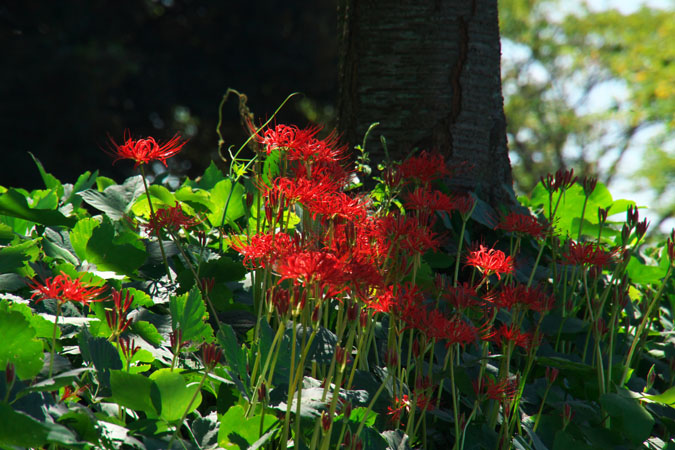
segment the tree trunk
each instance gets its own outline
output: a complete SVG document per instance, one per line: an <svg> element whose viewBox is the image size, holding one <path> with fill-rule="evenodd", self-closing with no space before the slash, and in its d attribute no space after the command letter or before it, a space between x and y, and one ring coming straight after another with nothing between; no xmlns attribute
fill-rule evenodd
<svg viewBox="0 0 675 450"><path fill-rule="evenodd" d="M470 190L492 205L515 203L507 145L500 72L500 45L497 0L338 0L339 74L338 126L349 145L361 142L368 127L375 122L381 123L375 130L375 136L384 135L392 159L404 159L413 149L438 151L445 155L450 165L468 163L451 181L452 187ZM384 153L380 143L370 139L367 149L374 161L383 161Z"/></svg>

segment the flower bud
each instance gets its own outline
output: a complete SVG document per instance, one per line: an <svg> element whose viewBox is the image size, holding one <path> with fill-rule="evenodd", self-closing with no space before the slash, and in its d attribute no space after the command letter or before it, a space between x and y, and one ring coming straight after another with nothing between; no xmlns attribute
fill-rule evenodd
<svg viewBox="0 0 675 450"><path fill-rule="evenodd" d="M650 369L647 375L646 385L643 392L648 392L653 386L656 379L655 365L653 364Z"/></svg>
<svg viewBox="0 0 675 450"><path fill-rule="evenodd" d="M10 390L15 380L15 365L11 362L6 363L5 373L7 390Z"/></svg>
<svg viewBox="0 0 675 450"><path fill-rule="evenodd" d="M323 411L321 417L321 424L324 431L324 432L328 432L331 426L332 420L329 413L325 411Z"/></svg>
<svg viewBox="0 0 675 450"><path fill-rule="evenodd" d="M546 367L546 378L549 384L553 384L556 380L559 373L559 369L556 368Z"/></svg>
<svg viewBox="0 0 675 450"><path fill-rule="evenodd" d="M574 415L574 413L572 410L571 406L567 403L565 403L563 410L563 416L562 414L563 422L563 431L568 426L572 419Z"/></svg>
<svg viewBox="0 0 675 450"><path fill-rule="evenodd" d="M361 328L364 329L366 328L369 322L369 317L368 312L366 309L362 309L364 310L361 310L359 319Z"/></svg>

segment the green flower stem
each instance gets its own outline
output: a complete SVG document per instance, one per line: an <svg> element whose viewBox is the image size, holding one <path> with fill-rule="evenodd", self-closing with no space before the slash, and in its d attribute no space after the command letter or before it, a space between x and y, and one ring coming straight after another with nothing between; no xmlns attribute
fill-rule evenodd
<svg viewBox="0 0 675 450"><path fill-rule="evenodd" d="M61 304L57 299L56 313L52 335L51 349L48 374L48 378L52 378L53 368L53 363L55 355L56 340L56 336L58 327L58 320L61 314Z"/></svg>
<svg viewBox="0 0 675 450"><path fill-rule="evenodd" d="M547 386L542 399L533 427L532 432L536 432L537 428L538 428L541 417L542 412L544 407L546 403L547 397L552 386L552 383L547 383Z"/></svg>
<svg viewBox="0 0 675 450"><path fill-rule="evenodd" d="M304 363L312 343L318 331L318 327L315 326L306 344L301 353L300 360L298 364L298 370L294 373L294 367L295 346L292 347L291 373L287 402L287 406L285 415L284 426L281 445L286 445L288 441L289 425L292 400L295 392L299 383L303 377L303 373ZM295 342L295 337L292 341L293 346Z"/></svg>
<svg viewBox="0 0 675 450"><path fill-rule="evenodd" d="M461 258L462 245L468 219L468 217L466 221L462 216L462 227L460 233L458 242L458 246L456 254L456 258L455 265L453 281L453 287L456 287L458 282L459 269Z"/></svg>
<svg viewBox="0 0 675 450"><path fill-rule="evenodd" d="M378 389L373 396L367 407L363 417L356 431L353 436L355 437L360 435L361 432L369 415L369 413L372 409L377 399L384 389L386 385L389 378L393 376L390 370L387 370L387 375L385 379L383 379L382 383Z"/></svg>
<svg viewBox="0 0 675 450"><path fill-rule="evenodd" d="M641 341L642 335L650 318L652 310L658 302L661 296L662 292L668 281L672 273L673 265L670 263L666 274L657 292L653 297L636 331L624 364L624 369L618 386L623 386L627 381L628 374L632 361L632 359L638 344Z"/></svg>
<svg viewBox="0 0 675 450"><path fill-rule="evenodd" d="M585 198L583 203L580 221L578 234L577 241L581 240L582 231L583 227L583 222L585 215L585 213L589 198L589 195L585 195Z"/></svg>
<svg viewBox="0 0 675 450"><path fill-rule="evenodd" d="M456 389L454 369L454 346L458 344L454 344L450 346L450 371L451 393L452 400L454 421L455 435L455 441L452 449L457 449L460 439L459 406Z"/></svg>
<svg viewBox="0 0 675 450"><path fill-rule="evenodd" d="M155 230L166 271L169 281L172 285L173 282L170 269L161 237L161 233L159 228ZM155 215L154 207L153 207L146 178L145 165L141 164L140 166L143 183L149 206L151 220Z"/></svg>
<svg viewBox="0 0 675 450"><path fill-rule="evenodd" d="M197 388L180 419L179 423L176 427L176 429L169 443L167 448L170 449L173 442L176 439L182 425L183 425L192 405L196 399L200 392L208 376L209 370L208 368L205 368L204 373Z"/></svg>
<svg viewBox="0 0 675 450"><path fill-rule="evenodd" d="M247 409L245 416L248 417L250 413L255 407L257 400L257 396L255 395L263 382L273 356L275 360L278 355L279 350L276 346L285 332L285 328L284 321L280 319L277 331L274 337L263 366L252 393L253 398ZM257 367L255 364L252 372L251 379L254 380L257 373ZM270 371L269 380L268 379L270 385L271 383L273 371ZM259 359L256 357L256 364L258 364ZM261 351L257 353L260 355Z"/></svg>
<svg viewBox="0 0 675 450"><path fill-rule="evenodd" d="M540 243L540 246L539 251L532 269L529 279L528 278L527 288L531 287L536 271L537 268L539 264L544 248L544 243L543 239Z"/></svg>

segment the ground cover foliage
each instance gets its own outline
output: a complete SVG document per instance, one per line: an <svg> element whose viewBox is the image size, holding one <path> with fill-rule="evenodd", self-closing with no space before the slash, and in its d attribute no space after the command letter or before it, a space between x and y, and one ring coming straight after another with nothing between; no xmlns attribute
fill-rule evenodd
<svg viewBox="0 0 675 450"><path fill-rule="evenodd" d="M0 442L3 448L140 448L144 449L273 448L371 449L440 448L598 449L671 448L675 425L673 318L674 235L649 247L642 243L648 224L632 201L614 199L602 183L563 171L545 175L518 208L494 209L470 193L450 191L446 180L473 167L449 167L440 155L422 151L371 170L365 142L352 151L321 130L248 121L256 157L243 161L233 149L221 151L231 164L226 174L212 164L199 179L185 179L170 189L167 176L147 177L146 166L164 163L188 144L179 136L163 142L128 135L110 142L108 150L119 164L134 163L140 174L118 181L86 171L73 183L62 183L35 160L45 189L0 188ZM375 187L364 193L360 181L373 178Z"/></svg>

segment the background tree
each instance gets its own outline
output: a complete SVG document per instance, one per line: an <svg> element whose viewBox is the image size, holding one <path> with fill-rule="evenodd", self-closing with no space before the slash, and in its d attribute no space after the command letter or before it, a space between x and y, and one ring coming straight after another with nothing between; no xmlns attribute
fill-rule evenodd
<svg viewBox="0 0 675 450"><path fill-rule="evenodd" d="M653 190L655 199L650 205L660 215L659 222L675 215L675 149L674 145L675 107L675 11L642 7L633 13L625 15L616 10L593 11L584 4L572 13L561 1L503 0L500 4L500 26L506 50L503 62L503 83L510 153L514 162L514 176L517 191L530 192L540 175L557 169L573 167L581 175L599 175L599 179L612 187L622 177L630 176L633 183L640 183L642 188Z"/></svg>
<svg viewBox="0 0 675 450"><path fill-rule="evenodd" d="M514 202L510 165L506 145L505 123L500 78L500 43L496 0L404 0L391 0L372 2L361 0L338 0L339 57L339 82L338 119L339 127L347 141L353 144L360 142L369 126L375 122L381 123L374 134L386 137L392 159L404 158L414 149L442 152L452 164L470 163L472 170L460 170L452 182L458 187L474 191L493 205ZM376 161L384 159L384 149L376 142L367 150Z"/></svg>

